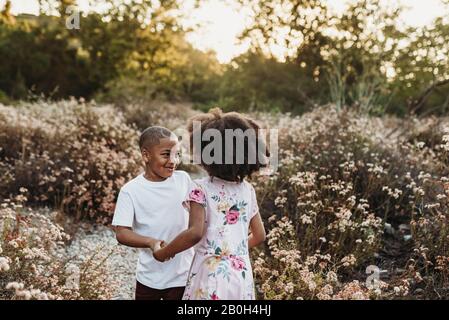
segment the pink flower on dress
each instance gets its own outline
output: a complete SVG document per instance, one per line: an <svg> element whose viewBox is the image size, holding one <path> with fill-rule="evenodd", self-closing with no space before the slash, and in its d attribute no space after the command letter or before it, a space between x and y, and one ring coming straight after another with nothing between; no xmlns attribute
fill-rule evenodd
<svg viewBox="0 0 449 320"><path fill-rule="evenodd" d="M219 298L215 293L215 291L212 295L211 293L210 299L213 300L219 300Z"/></svg>
<svg viewBox="0 0 449 320"><path fill-rule="evenodd" d="M244 269L245 267L245 263L243 259L241 257L232 255L230 256L231 264L232 268L238 271L240 271Z"/></svg>
<svg viewBox="0 0 449 320"><path fill-rule="evenodd" d="M205 195L203 191L200 189L196 188L191 191L189 195L189 201L192 201L200 204L205 205L206 201Z"/></svg>
<svg viewBox="0 0 449 320"><path fill-rule="evenodd" d="M240 214L238 210L229 210L226 214L226 220L228 224L233 224L237 223L238 219Z"/></svg>

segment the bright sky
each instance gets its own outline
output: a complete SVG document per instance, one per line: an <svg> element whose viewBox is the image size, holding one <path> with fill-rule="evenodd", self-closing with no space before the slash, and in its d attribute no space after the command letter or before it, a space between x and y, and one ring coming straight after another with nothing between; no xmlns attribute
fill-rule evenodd
<svg viewBox="0 0 449 320"><path fill-rule="evenodd" d="M244 28L247 15L244 10L238 11L232 4L233 0L206 0L200 8L194 9L191 0L183 0L183 5L188 14L189 19L185 23L186 27L199 23L201 26L198 31L189 35L188 40L197 48L203 50L214 50L217 54L217 58L224 63L228 62L234 57L247 50L248 44L238 44L237 36ZM414 26L422 26L430 23L436 17L442 15L443 6L440 0L396 0L410 8L404 14L402 18L406 24ZM38 0L12 0L12 12L15 14L23 12L38 14ZM349 0L328 0L330 6L338 12L344 11L345 3ZM88 0L77 0L83 11L88 8ZM6 0L0 0L0 6L2 7ZM384 0L387 3L392 1Z"/></svg>

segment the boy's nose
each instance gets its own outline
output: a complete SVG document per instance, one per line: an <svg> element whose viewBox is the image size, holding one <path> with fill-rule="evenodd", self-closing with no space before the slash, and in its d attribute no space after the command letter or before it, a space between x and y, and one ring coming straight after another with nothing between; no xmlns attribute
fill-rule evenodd
<svg viewBox="0 0 449 320"><path fill-rule="evenodd" d="M169 161L170 163L177 164L179 161L179 156L176 154L174 154L170 156Z"/></svg>

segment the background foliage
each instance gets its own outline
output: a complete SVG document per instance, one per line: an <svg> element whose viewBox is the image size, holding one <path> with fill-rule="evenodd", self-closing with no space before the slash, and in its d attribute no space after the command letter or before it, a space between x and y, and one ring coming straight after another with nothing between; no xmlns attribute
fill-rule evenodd
<svg viewBox="0 0 449 320"><path fill-rule="evenodd" d="M213 53L202 53L185 40L189 31L180 22L184 14L177 1L130 1L126 4L112 0L100 1L109 4L106 11L84 13L81 18L81 30L68 30L65 26L66 8L76 1L40 0L40 16L23 15L12 16L9 0L2 11L0 21L0 60L9 62L0 65L0 101L28 99L41 94L54 98L80 97L122 103L138 100L150 101L156 98L174 101L190 101L203 110L219 103L224 109L283 111L302 113L320 105L331 102L339 107L350 106L376 114L388 112L403 115L411 113L446 114L449 105L448 60L449 27L444 12L430 25L420 28L402 26L398 19L404 9L393 4L380 6L380 0L356 0L339 17L330 11L325 0L239 0L240 5L250 9L253 19L241 36L241 40L251 40L250 50L237 57L230 64L220 64ZM283 59L273 54L275 45L286 48L287 52Z"/></svg>

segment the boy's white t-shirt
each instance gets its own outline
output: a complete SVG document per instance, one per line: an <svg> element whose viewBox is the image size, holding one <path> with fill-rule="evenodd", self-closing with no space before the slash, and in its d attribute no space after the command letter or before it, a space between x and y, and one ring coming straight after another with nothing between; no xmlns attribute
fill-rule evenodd
<svg viewBox="0 0 449 320"><path fill-rule="evenodd" d="M172 176L161 182L153 182L148 180L141 174L123 186L120 191L116 205L112 225L119 226L131 227L137 234L163 240L167 243L171 241L181 232L188 228L189 214L182 204L186 197L192 182L188 174L183 171L175 171ZM137 281L146 286L156 289L162 289L185 286L193 257L195 251L191 248L178 254L167 262L159 262L153 256L151 249L139 248L139 257L136 272Z"/></svg>

